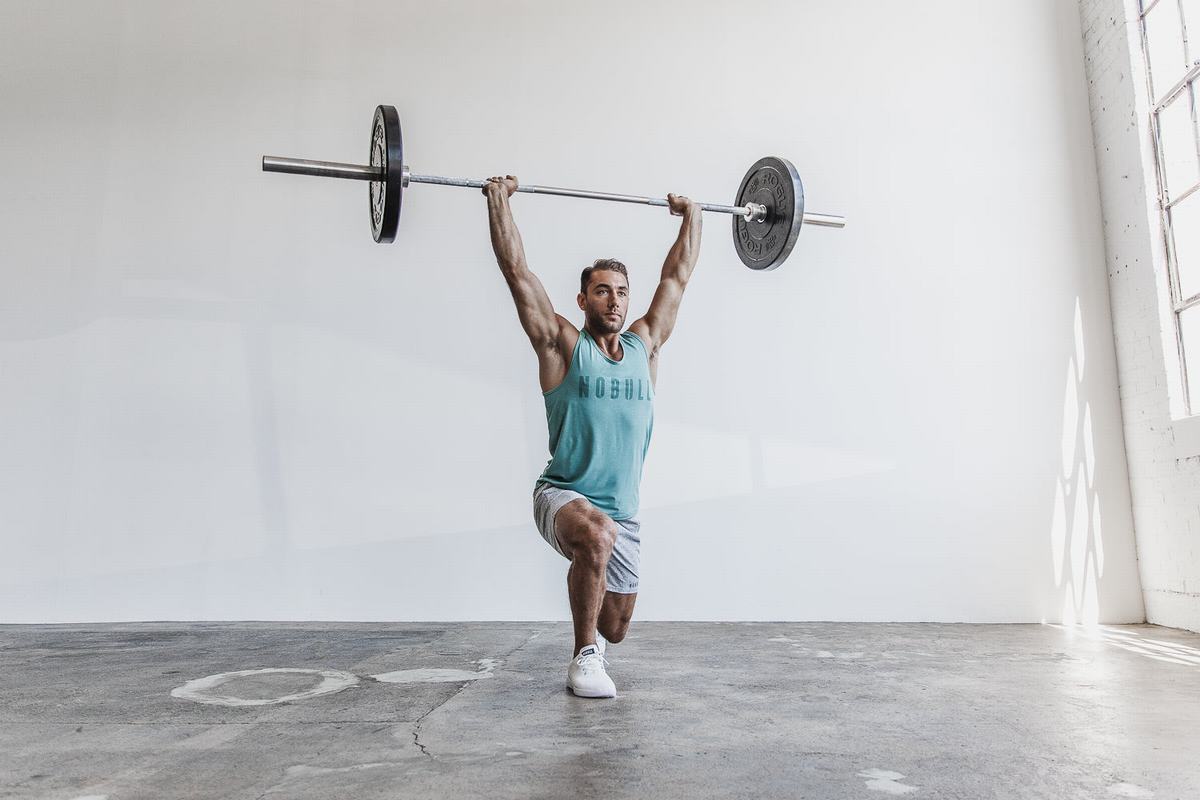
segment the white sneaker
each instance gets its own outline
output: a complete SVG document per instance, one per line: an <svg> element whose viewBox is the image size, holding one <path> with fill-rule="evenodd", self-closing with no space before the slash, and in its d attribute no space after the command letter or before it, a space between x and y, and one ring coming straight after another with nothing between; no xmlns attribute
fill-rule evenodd
<svg viewBox="0 0 1200 800"><path fill-rule="evenodd" d="M604 657L608 642L598 630L596 632L596 642L600 655Z"/></svg>
<svg viewBox="0 0 1200 800"><path fill-rule="evenodd" d="M615 685L606 672L605 667L606 662L597 645L585 645L569 666L567 685L576 696L594 698L611 698L616 696Z"/></svg>

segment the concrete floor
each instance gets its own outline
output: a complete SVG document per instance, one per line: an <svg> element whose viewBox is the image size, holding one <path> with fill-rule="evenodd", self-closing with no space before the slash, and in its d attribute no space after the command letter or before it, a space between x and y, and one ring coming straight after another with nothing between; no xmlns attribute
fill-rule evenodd
<svg viewBox="0 0 1200 800"><path fill-rule="evenodd" d="M170 623L0 627L0 797L41 798L493 798L867 798L901 795L913 798L1200 798L1200 635L1149 626L1125 626L1086 630L1034 625L715 623L634 623L629 638L608 651L618 696L614 701L577 699L564 687L572 637L567 623L406 623L398 624ZM200 681L215 674L274 668L335 671L326 674L271 672Z"/></svg>

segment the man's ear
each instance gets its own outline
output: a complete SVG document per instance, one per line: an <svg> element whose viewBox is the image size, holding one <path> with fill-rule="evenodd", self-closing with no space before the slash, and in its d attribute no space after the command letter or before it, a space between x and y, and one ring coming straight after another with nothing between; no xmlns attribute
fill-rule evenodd
<svg viewBox="0 0 1200 800"><path fill-rule="evenodd" d="M579 293L577 296L577 303L580 310L585 310L585 297L583 293Z"/></svg>

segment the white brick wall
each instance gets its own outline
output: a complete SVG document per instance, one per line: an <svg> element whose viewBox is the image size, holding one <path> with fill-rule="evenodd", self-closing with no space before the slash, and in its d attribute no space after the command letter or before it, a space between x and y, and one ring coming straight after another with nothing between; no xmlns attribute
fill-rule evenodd
<svg viewBox="0 0 1200 800"><path fill-rule="evenodd" d="M1136 0L1079 0L1101 200L1123 424L1130 479L1138 560L1148 622L1200 631L1200 457L1179 458L1176 449L1177 424L1171 418L1182 414L1181 384L1167 286L1166 261L1154 187L1154 162L1148 122L1149 107L1139 36Z"/></svg>

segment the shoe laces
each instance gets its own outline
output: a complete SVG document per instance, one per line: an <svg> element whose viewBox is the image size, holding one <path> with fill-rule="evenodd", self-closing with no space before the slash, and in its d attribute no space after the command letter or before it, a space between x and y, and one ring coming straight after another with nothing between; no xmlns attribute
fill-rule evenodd
<svg viewBox="0 0 1200 800"><path fill-rule="evenodd" d="M609 663L605 657L599 653L595 653L576 658L576 662L581 670L584 674L593 674L600 671L604 671L604 665Z"/></svg>

